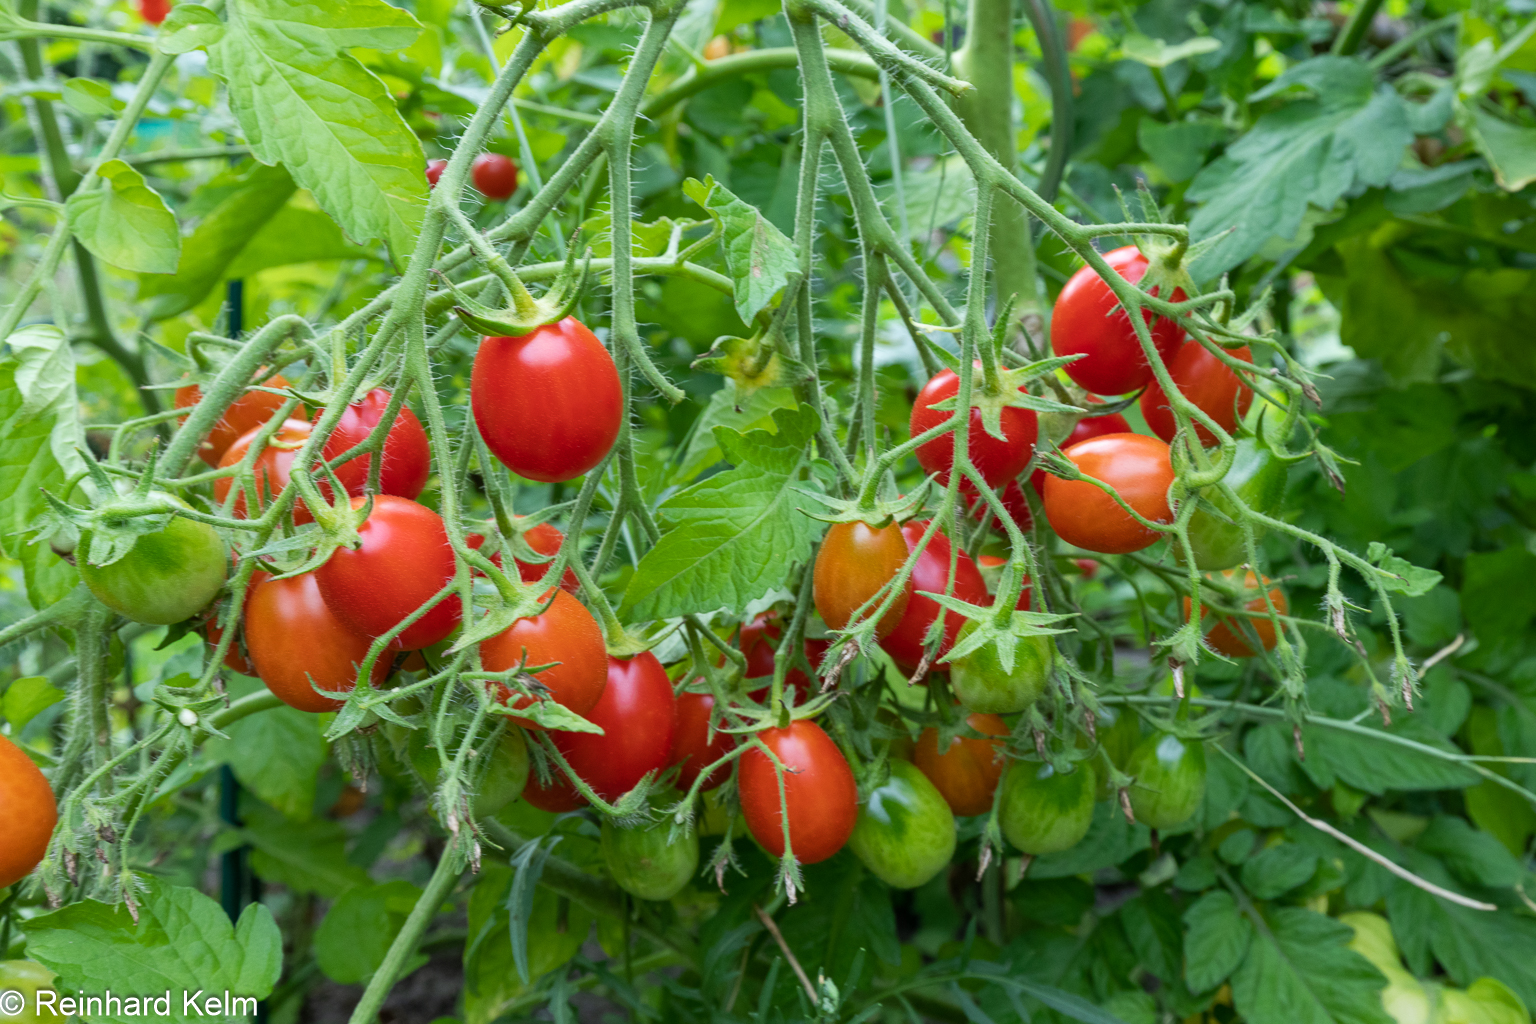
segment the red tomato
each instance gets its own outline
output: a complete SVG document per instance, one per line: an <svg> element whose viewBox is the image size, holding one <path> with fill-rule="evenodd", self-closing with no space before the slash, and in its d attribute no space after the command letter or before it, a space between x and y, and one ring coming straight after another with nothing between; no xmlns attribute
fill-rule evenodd
<svg viewBox="0 0 1536 1024"><path fill-rule="evenodd" d="M1113 434L1090 439L1063 452L1086 475L1112 485L1130 506L1147 519L1156 522L1172 519L1166 493L1174 478L1167 444L1157 439L1135 434ZM1063 540L1090 551L1115 554L1142 550L1157 541L1161 535L1135 521L1107 494L1086 480L1069 481L1050 475L1045 484L1044 508L1051 526Z"/></svg>
<svg viewBox="0 0 1536 1024"><path fill-rule="evenodd" d="M572 769L606 800L615 800L636 786L648 772L659 771L669 765L676 725L676 709L671 682L659 660L647 651L630 660L607 658L606 684L599 699L585 717L606 731L602 735L578 732L559 733L556 738Z"/></svg>
<svg viewBox="0 0 1536 1024"><path fill-rule="evenodd" d="M1249 640L1246 628L1222 617L1206 635L1206 641L1214 650L1229 657L1250 657L1256 654ZM1277 641L1274 627L1268 616L1268 608L1263 594L1258 592L1260 587L1259 576L1247 569L1244 579L1245 592L1258 594L1243 606L1250 614L1248 620L1265 650L1272 650ZM1269 597L1279 615L1288 614L1288 603L1284 594L1277 586L1269 590ZM1191 602L1187 596L1182 601L1184 617L1189 615ZM1237 570L1226 570L1220 573L1230 584Z"/></svg>
<svg viewBox="0 0 1536 1024"><path fill-rule="evenodd" d="M1020 593L1016 603L1016 610L1028 611L1032 608L1032 583L1030 577L1026 575L1023 580ZM978 559L980 567L987 569L1001 569L1007 562L1006 558L989 555L981 555Z"/></svg>
<svg viewBox="0 0 1536 1024"><path fill-rule="evenodd" d="M48 781L33 761L9 739L0 735L0 821L4 821L4 829L0 833L0 889L4 889L23 879L42 861L57 820L57 806Z"/></svg>
<svg viewBox="0 0 1536 1024"><path fill-rule="evenodd" d="M1252 403L1252 390L1231 370L1201 344L1193 343L1181 347L1166 364L1174 383L1185 396L1231 434ZM1153 379L1139 400L1140 408L1149 427L1163 440L1171 443L1176 430L1176 421L1159 383ZM1204 446L1216 444L1215 436L1203 425L1195 421L1195 430ZM1247 362L1252 362L1251 350L1245 346L1232 351L1232 356Z"/></svg>
<svg viewBox="0 0 1536 1024"><path fill-rule="evenodd" d="M242 652L239 638L237 637L231 641L223 659L224 666L240 674L249 676L257 674ZM205 630L210 653L216 649L222 638L223 632L214 618L207 623Z"/></svg>
<svg viewBox="0 0 1536 1024"><path fill-rule="evenodd" d="M484 338L477 352L471 378L471 402L476 423L490 451L516 474L534 480L553 483L580 477L600 463L615 443L624 414L622 387L612 358L593 333L572 316L522 336Z"/></svg>
<svg viewBox="0 0 1536 1024"><path fill-rule="evenodd" d="M679 766L678 786L686 791L692 786L702 771L732 749L736 742L734 736L717 730L710 736L709 721L715 702L714 697L706 693L683 692L676 697L676 724L670 762ZM701 791L712 789L722 784L729 776L729 767L722 767L711 774L701 786Z"/></svg>
<svg viewBox="0 0 1536 1024"><path fill-rule="evenodd" d="M377 495L368 518L357 529L362 544L355 550L340 546L315 573L322 595L338 617L355 631L374 638L388 631L423 605L455 576L455 561L442 519L434 511L413 501L393 495ZM453 632L461 618L461 603L457 594L445 598L401 633L394 643L403 650L416 650L440 642ZM353 509L361 508L368 499L357 497L350 499Z"/></svg>
<svg viewBox="0 0 1536 1024"><path fill-rule="evenodd" d="M854 828L858 813L858 790L849 765L836 744L817 724L804 719L794 721L786 728L770 728L758 734L758 739L784 764L784 803L781 809L778 772L773 761L755 746L741 757L738 779L742 811L752 835L769 853L780 857L785 851L783 809L787 809L789 835L795 858L802 864L813 864L830 858L845 845Z"/></svg>
<svg viewBox="0 0 1536 1024"><path fill-rule="evenodd" d="M218 467L226 451L242 436L267 423L286 399L260 390L248 390L233 402L215 424L199 447L198 455L207 465ZM191 408L201 401L202 393L199 385L191 384L177 389L174 399L175 408ZM287 387L289 382L278 374L265 382L265 386L276 388Z"/></svg>
<svg viewBox="0 0 1536 1024"><path fill-rule="evenodd" d="M289 419L284 422L257 458L252 468L257 493L255 501L259 513L269 500L280 494L288 485L294 460L311 433L311 425L304 420ZM235 440L224 453L219 463L220 468L232 467L242 461L256 437L259 427ZM221 507L235 482L235 476L228 476L214 480L214 499ZM300 525L312 521L312 516L301 501L295 501L292 510L293 521ZM233 504L233 515L237 518L248 518L247 496L242 490ZM320 483L322 495L329 495L329 484Z"/></svg>
<svg viewBox="0 0 1536 1024"><path fill-rule="evenodd" d="M435 188L443 172L446 168L448 163L447 159L433 159L428 162L425 173L425 176L429 184L429 188Z"/></svg>
<svg viewBox="0 0 1536 1024"><path fill-rule="evenodd" d="M1003 488L999 498L1004 509L1012 520L1021 531L1031 530L1033 523L1032 510L1016 479L1010 480ZM986 518L988 507L970 481L962 480L959 489L962 498L967 504L973 519L979 522ZM1004 529L1002 521L994 514L989 525L1000 531ZM1039 476L1044 472L1037 469L1032 476Z"/></svg>
<svg viewBox="0 0 1536 1024"><path fill-rule="evenodd" d="M304 711L319 712L339 709L342 703L316 693L310 682L324 690L346 692L355 688L357 667L364 659L373 641L342 623L323 598L314 572L286 579L274 579L258 571L248 592L242 628L254 672L274 694L291 706ZM372 684L377 687L387 679L393 658L388 650L377 659L371 673Z"/></svg>
<svg viewBox="0 0 1536 1024"><path fill-rule="evenodd" d="M908 547L896 523L877 529L862 522L844 522L833 524L823 539L815 561L813 587L815 606L831 629L843 629L849 625L853 615L898 573L908 554ZM912 591L910 577L903 590L880 620L875 631L877 638L890 634L901 620Z"/></svg>
<svg viewBox="0 0 1536 1024"><path fill-rule="evenodd" d="M938 532L930 541L919 558L912 575L913 593L896 627L880 644L899 666L909 671L916 668L924 654L923 640L929 627L942 612L945 617L943 637L936 658L951 651L964 618L953 612L944 612L938 602L920 592L945 593L950 571L951 545L947 537ZM973 604L984 605L989 603L985 582L971 558L962 550L956 557L954 597ZM928 521L912 521L900 527L908 552L913 550L927 528Z"/></svg>
<svg viewBox="0 0 1536 1024"><path fill-rule="evenodd" d="M1035 411L1007 406L1001 411L1000 424L1006 440L995 438L983 428L981 411L973 406L970 411L967 430L969 455L984 479L994 488L1016 477L1031 458L1038 433L1038 421ZM932 378L917 395L910 421L910 433L914 437L943 423L953 413L934 410L930 407L958 393L960 379L952 370L944 369ZM920 446L915 453L925 471L946 480L952 466L954 438L952 430ZM981 385L976 380L973 384L973 391Z"/></svg>
<svg viewBox="0 0 1536 1024"><path fill-rule="evenodd" d="M602 633L589 611L569 594L560 590L548 608L539 615L516 620L508 629L480 643L482 664L488 672L503 672L514 668L521 662L529 667L550 663L553 667L535 673L533 678L549 689L551 699L579 715L587 715L597 704L607 684L607 656ZM501 701L515 708L527 707L531 700L502 687ZM517 718L512 720L526 728L541 728L528 720Z"/></svg>
<svg viewBox="0 0 1536 1024"><path fill-rule="evenodd" d="M549 785L545 786L539 783L536 773L531 771L521 797L538 809L553 813L562 813L576 810L587 804L587 800L575 788L558 765L551 765L552 778Z"/></svg>
<svg viewBox="0 0 1536 1024"><path fill-rule="evenodd" d="M1077 422L1068 436L1061 441L1059 448L1064 449L1091 438L1113 433L1132 433L1132 428L1120 413L1111 413L1105 415L1084 417ZM1037 494L1043 497L1044 482L1050 474L1042 468L1036 468L1031 475L1031 483ZM1090 395L1086 398L1089 404L1102 404L1098 398Z"/></svg>
<svg viewBox="0 0 1536 1024"><path fill-rule="evenodd" d="M550 523L541 523L523 532L523 539L535 552L552 557L556 555L564 541L564 534ZM549 567L547 563L534 564L515 559L520 579L524 582L539 582ZM560 588L574 595L579 591L579 583L573 569L567 568L561 577ZM484 535L476 533L467 535L466 541L471 548L478 550L485 542ZM499 567L503 566L501 553L497 552L491 558L492 562Z"/></svg>
<svg viewBox="0 0 1536 1024"><path fill-rule="evenodd" d="M431 455L426 434L419 420L408 406L402 406L397 417L385 436L380 482L380 493L415 499L425 486L431 471ZM389 391L381 388L372 391L346 408L321 453L326 460L333 459L365 441L383 417L392 397ZM364 494L372 457L365 455L350 460L337 467L334 472L348 493L355 496ZM313 422L317 424L322 414L317 412Z"/></svg>
<svg viewBox="0 0 1536 1024"><path fill-rule="evenodd" d="M1124 394L1142 387L1151 377L1152 371L1128 317L1109 287L1091 267L1083 267L1069 279L1054 304L1051 326L1052 349L1057 356L1085 355L1065 367L1065 372L1087 391L1109 395ZM1148 263L1135 246L1126 246L1103 255L1109 266L1134 285L1145 274ZM1153 322L1150 312L1144 312L1157 350L1165 362L1183 340L1184 332L1172 321L1160 317ZM1183 301L1186 297L1182 291L1175 291L1172 301Z"/></svg>
<svg viewBox="0 0 1536 1024"><path fill-rule="evenodd" d="M147 22L154 25L161 25L168 15L172 6L171 0L139 0L138 9L141 17Z"/></svg>
<svg viewBox="0 0 1536 1024"><path fill-rule="evenodd" d="M741 629L738 646L746 658L745 679L758 679L773 676L778 637L783 635L775 612L769 611L758 615ZM798 691L796 703L803 703L815 694L815 688L805 672L797 667L791 667L786 674L785 685ZM804 650L807 661L815 668L830 646L830 641L818 639L805 639ZM748 696L755 701L761 702L768 699L772 685L748 692ZM724 665L723 655L716 664Z"/></svg>
<svg viewBox="0 0 1536 1024"><path fill-rule="evenodd" d="M471 170L471 177L475 188L490 199L503 200L510 198L516 191L518 180L517 167L511 159L499 153L483 153L474 159Z"/></svg>
<svg viewBox="0 0 1536 1024"><path fill-rule="evenodd" d="M977 739L958 736L953 738L942 753L938 749L937 729L927 728L919 736L912 760L935 786L956 815L966 816L988 813L992 805L994 792L1005 767L1004 744L997 739ZM970 713L965 720L971 728L984 736L1003 737L1011 732L1002 718L994 714Z"/></svg>

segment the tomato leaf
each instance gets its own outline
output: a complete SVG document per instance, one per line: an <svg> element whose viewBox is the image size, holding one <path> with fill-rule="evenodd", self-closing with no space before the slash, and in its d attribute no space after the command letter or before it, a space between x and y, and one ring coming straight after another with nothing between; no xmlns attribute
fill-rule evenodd
<svg viewBox="0 0 1536 1024"><path fill-rule="evenodd" d="M1196 176L1186 195L1202 204L1190 220L1191 237L1209 241L1234 228L1200 256L1192 270L1200 277L1211 277L1248 259L1272 238L1291 239L1297 236L1309 207L1329 210L1342 196L1367 186L1384 186L1399 165L1404 149L1413 140L1405 102L1391 88L1377 88L1370 66L1360 58L1324 55L1293 66L1252 98L1263 99L1300 85L1316 94L1312 97L1294 100L1260 118L1253 128ZM1266 196L1265 202L1254 202L1255 195Z"/></svg>
<svg viewBox="0 0 1536 1024"><path fill-rule="evenodd" d="M809 406L800 406L796 411L776 410L772 416L777 430L756 429L743 433L721 426L715 428L716 441L735 468L691 485L664 503L659 511L664 536L642 559L627 588L620 613L642 621L712 611L725 607L737 612L781 583L787 566L808 560L821 526L795 509L802 496L787 485L804 460L804 447L817 428L816 414Z"/></svg>
<svg viewBox="0 0 1536 1024"><path fill-rule="evenodd" d="M212 739L205 748L210 756L230 766L240 784L290 819L304 821L312 816L319 772L325 761L328 748L322 737L319 716L283 706L236 721L225 728L228 739ZM257 692L261 687L256 683L248 687L248 692ZM236 696L245 695L236 689Z"/></svg>
<svg viewBox="0 0 1536 1024"><path fill-rule="evenodd" d="M421 895L420 888L399 879L380 884L350 889L332 904L314 935L315 960L328 978L341 984L357 984L367 981L382 964L388 950ZM419 952L400 971L401 978L427 962L428 956Z"/></svg>
<svg viewBox="0 0 1536 1024"><path fill-rule="evenodd" d="M66 220L75 237L93 254L105 262L128 271L171 275L176 271L180 254L180 236L175 216L156 192L144 183L143 175L122 160L114 158L97 169L104 186L78 191L65 201Z"/></svg>
<svg viewBox="0 0 1536 1024"><path fill-rule="evenodd" d="M412 251L424 211L427 192L421 145L405 122L383 82L346 51L351 47L405 48L417 37L422 27L408 12L378 0L353 0L320 6L296 5L275 0L231 0L224 36L209 47L210 69L228 84L230 104L257 159L267 165L281 163L353 240L361 245L381 238L398 259Z"/></svg>
<svg viewBox="0 0 1536 1024"><path fill-rule="evenodd" d="M251 1005L270 994L282 968L282 939L269 909L259 902L246 906L237 923L232 923L217 902L194 889L170 885L152 876L141 874L137 922L126 906L87 900L27 921L27 955L59 974L57 988L62 992L173 993L175 1013L180 1011L183 991L250 998ZM100 1021L132 1020L138 1014L93 1016Z"/></svg>
<svg viewBox="0 0 1536 1024"><path fill-rule="evenodd" d="M214 11L208 7L194 3L180 3L173 7L163 23L156 44L163 54L179 54L210 46L223 37L225 27Z"/></svg>
<svg viewBox="0 0 1536 1024"><path fill-rule="evenodd" d="M1506 911L1487 912L1467 908L1440 898L1395 878L1387 894L1387 912L1404 954L1415 973L1428 974L1433 958L1458 985L1468 985L1481 976L1491 976L1511 987L1529 1005L1536 1005L1536 975L1530 968L1536 961L1536 920ZM1425 855L1411 857L1409 869L1439 884L1451 884L1443 868Z"/></svg>
<svg viewBox="0 0 1536 1024"><path fill-rule="evenodd" d="M1250 894L1259 899L1273 899L1300 886L1313 877L1318 867L1318 856L1293 843L1282 843L1265 850L1243 863L1241 874L1243 886Z"/></svg>
<svg viewBox="0 0 1536 1024"><path fill-rule="evenodd" d="M735 307L743 322L750 323L798 273L798 251L795 245L755 207L741 200L710 175L702 182L692 178L683 184L684 193L705 209L720 227L726 262L735 286Z"/></svg>
<svg viewBox="0 0 1536 1024"><path fill-rule="evenodd" d="M1214 990L1234 972L1247 956L1254 934L1252 922L1242 913L1231 894L1219 889L1207 893L1188 908L1183 917L1187 930L1185 942L1185 976L1192 992L1206 992Z"/></svg>
<svg viewBox="0 0 1536 1024"><path fill-rule="evenodd" d="M1367 551L1367 558L1378 566L1387 576L1383 581L1384 587L1390 591L1414 597L1422 596L1437 585L1443 577L1441 573L1418 567L1393 554L1392 550L1379 542L1371 542Z"/></svg>
<svg viewBox="0 0 1536 1024"><path fill-rule="evenodd" d="M1281 906L1263 914L1265 927L1258 931L1243 962L1231 979L1234 1006L1250 1024L1393 1024L1382 1005L1379 993L1386 979L1367 959L1347 947L1354 934L1349 926L1309 910Z"/></svg>
<svg viewBox="0 0 1536 1024"><path fill-rule="evenodd" d="M55 688L42 676L30 676L15 680L5 689L0 703L5 719L10 722L14 735L19 735L22 729L38 714L65 698L64 692Z"/></svg>

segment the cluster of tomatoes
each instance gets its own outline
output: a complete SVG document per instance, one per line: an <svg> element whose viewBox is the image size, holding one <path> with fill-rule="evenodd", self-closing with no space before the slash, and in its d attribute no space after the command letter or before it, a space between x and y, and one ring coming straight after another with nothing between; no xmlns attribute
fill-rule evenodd
<svg viewBox="0 0 1536 1024"><path fill-rule="evenodd" d="M471 168L471 180L476 190L488 198L500 201L508 199L516 192L519 178L516 164L507 156L497 153L481 153L473 162ZM446 159L433 159L428 162L425 175L430 187L435 187L448 163Z"/></svg>

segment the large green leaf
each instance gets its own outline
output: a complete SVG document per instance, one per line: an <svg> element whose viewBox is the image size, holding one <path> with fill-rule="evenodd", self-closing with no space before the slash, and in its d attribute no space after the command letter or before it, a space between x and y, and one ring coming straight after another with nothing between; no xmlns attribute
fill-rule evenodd
<svg viewBox="0 0 1536 1024"><path fill-rule="evenodd" d="M180 252L180 239L176 218L159 195L145 184L142 174L122 160L114 159L103 164L98 170L103 186L76 192L66 200L66 221L74 236L94 255L105 262L128 271L170 275L176 271Z"/></svg>
<svg viewBox="0 0 1536 1024"><path fill-rule="evenodd" d="M1230 976L1245 959L1253 939L1254 929L1251 921L1244 915L1229 892L1218 889L1206 893L1185 911L1184 921L1188 929L1185 940L1185 975L1191 992L1204 992L1213 990Z"/></svg>
<svg viewBox="0 0 1536 1024"><path fill-rule="evenodd" d="M381 965L389 948L421 895L421 890L408 882L397 879L383 884L354 888L343 894L330 908L314 935L316 962L328 977L341 984L365 983ZM427 958L418 953L414 962L407 965L400 978L424 963Z"/></svg>
<svg viewBox="0 0 1536 1024"><path fill-rule="evenodd" d="M427 193L421 146L401 116L383 82L347 51L351 46L393 50L409 46L422 28L408 12L378 0L346 0L322 5L271 0L231 0L224 36L209 47L211 69L228 84L231 105L256 158L267 165L281 163L355 242L362 244L381 238L400 259L409 254L421 222Z"/></svg>
<svg viewBox="0 0 1536 1024"><path fill-rule="evenodd" d="M798 252L794 244L755 207L741 200L710 176L702 182L690 179L684 186L685 193L706 210L717 223L722 235L722 246L734 285L735 307L743 322L750 323L798 273Z"/></svg>
<svg viewBox="0 0 1536 1024"><path fill-rule="evenodd" d="M744 434L723 426L714 428L717 441L736 468L695 483L665 502L659 510L664 534L655 547L643 557L625 592L623 614L643 621L727 608L738 611L782 582L786 567L807 560L822 526L797 509L815 501L795 490L796 476L803 460L803 447L816 428L815 411L802 405L797 411L779 410L774 413L777 432L757 428Z"/></svg>
<svg viewBox="0 0 1536 1024"><path fill-rule="evenodd" d="M79 582L75 568L52 552L46 543L29 544L24 535L36 517L47 508L43 487L62 498L65 481L85 470L79 451L85 443L77 412L74 357L61 331L50 325L33 325L14 332L6 341L12 357L0 361L0 477L6 484L0 491L0 552L22 563L29 601L37 609L59 601Z"/></svg>
<svg viewBox="0 0 1536 1024"><path fill-rule="evenodd" d="M261 805L249 801L241 808L246 827L232 833L232 840L250 843L252 867L259 876L301 893L311 893L335 899L352 888L371 884L367 872L347 859L347 834L340 824L330 820L292 821Z"/></svg>
<svg viewBox="0 0 1536 1024"><path fill-rule="evenodd" d="M1488 161L1500 186L1512 192L1519 191L1536 179L1536 126L1516 124L1495 115L1479 107L1474 107L1469 113L1466 119L1472 137L1478 149Z"/></svg>
<svg viewBox="0 0 1536 1024"><path fill-rule="evenodd" d="M241 719L224 729L230 739L211 739L207 745L207 752L230 766L239 782L263 801L294 820L307 820L313 811L318 775L326 757L327 747L321 735L320 721L316 715L283 706Z"/></svg>
<svg viewBox="0 0 1536 1024"><path fill-rule="evenodd" d="M1428 974L1431 954L1457 984L1468 985L1481 976L1491 976L1513 988L1528 1005L1536 1005L1536 920L1507 911L1487 912L1464 907L1431 894L1404 881L1394 880L1387 896L1388 915L1402 950L1415 973ZM1409 868L1442 885L1452 885L1444 870L1422 854L1410 859Z"/></svg>
<svg viewBox="0 0 1536 1024"><path fill-rule="evenodd" d="M1386 980L1367 959L1347 947L1354 934L1350 927L1313 911L1281 906L1263 914L1265 927L1257 930L1246 958L1231 979L1234 1006L1248 1024L1393 1024L1379 997Z"/></svg>
<svg viewBox="0 0 1536 1024"><path fill-rule="evenodd" d="M1329 210L1341 198L1367 185L1385 186L1413 138L1404 101L1392 89L1376 86L1371 68L1359 58L1324 55L1293 66L1255 97L1261 99L1295 86L1303 86L1315 96L1294 100L1262 116L1253 127L1195 177L1186 196L1202 204L1190 220L1191 233L1196 240L1211 239L1232 228L1232 233L1219 240L1194 264L1198 276L1211 277L1246 260L1273 238L1290 239L1297 236L1309 207Z"/></svg>
<svg viewBox="0 0 1536 1024"><path fill-rule="evenodd" d="M62 993L172 994L172 1017L243 1021L254 1015L254 1001L269 996L282 970L282 938L269 910L261 903L249 904L234 925L217 902L191 888L172 886L150 876L141 876L144 888L138 895L137 921L126 905L83 901L26 922L27 956L59 974L57 989ZM200 991L206 997L228 995L252 1000L246 1013L206 1015L206 1004L199 1000L201 1013L186 1015L183 1000ZM109 1022L144 1020L153 1014L127 1012L89 1016L92 1021Z"/></svg>

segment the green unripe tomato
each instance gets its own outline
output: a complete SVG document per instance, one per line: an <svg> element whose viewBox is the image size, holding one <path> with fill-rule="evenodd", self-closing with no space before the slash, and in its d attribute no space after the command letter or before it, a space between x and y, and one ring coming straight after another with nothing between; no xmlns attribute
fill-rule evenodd
<svg viewBox="0 0 1536 1024"><path fill-rule="evenodd" d="M1069 850L1081 841L1091 825L1094 811L1096 783L1092 766L1081 761L1071 773L1058 773L1048 764L1021 761L1013 763L1004 779L999 814L1002 830L1009 842L1022 852L1032 856Z"/></svg>
<svg viewBox="0 0 1536 1024"><path fill-rule="evenodd" d="M884 783L872 791L860 811L848 845L871 872L894 888L909 889L923 885L949 864L956 845L956 830L953 812L934 784L914 765L904 760L890 760L890 775Z"/></svg>
<svg viewBox="0 0 1536 1024"><path fill-rule="evenodd" d="M1220 516L1203 507L1197 507L1190 519L1189 535L1196 566L1203 571L1213 571L1235 567L1247 561L1247 552L1241 528L1237 523L1235 506L1215 487L1205 488L1201 496L1219 511ZM1286 484L1286 467L1250 436L1238 439L1233 465L1224 480L1252 510L1267 514L1273 513L1280 504ZM1171 546L1175 556L1182 562L1184 557L1181 545L1176 543Z"/></svg>
<svg viewBox="0 0 1536 1024"><path fill-rule="evenodd" d="M1141 720L1130 708L1112 708L1106 707L1098 720L1096 731L1099 749L1093 760L1095 768L1097 800L1107 799L1113 795L1113 783L1108 770L1109 764L1123 772L1130 757L1141 737Z"/></svg>
<svg viewBox="0 0 1536 1024"><path fill-rule="evenodd" d="M1124 770L1135 779L1129 790L1130 802L1137 821L1155 829L1170 829L1182 824L1195 814L1203 802L1207 771L1203 744L1198 741L1185 740L1169 733L1154 732L1138 744Z"/></svg>
<svg viewBox="0 0 1536 1024"><path fill-rule="evenodd" d="M478 819L493 816L517 799L523 793L529 774L529 758L525 736L522 730L509 725L504 730L491 754L473 803L473 813ZM441 778L441 764L437 751L428 746L426 730L414 730L406 744L412 766L428 786L436 788Z"/></svg>
<svg viewBox="0 0 1536 1024"><path fill-rule="evenodd" d="M1007 714L1026 710L1044 693L1052 664L1054 649L1049 637L1037 635L1023 638L1016 645L1012 671L1003 668L994 645L988 644L950 663L951 686L957 699L970 711L995 714ZM957 646L976 630L977 622L969 619L958 633Z"/></svg>
<svg viewBox="0 0 1536 1024"><path fill-rule="evenodd" d="M168 625L182 622L199 612L211 602L225 582L228 560L223 542L212 526L176 516L162 530L140 536L126 555L107 566L89 563L90 534L83 534L77 552L77 565L81 578L99 601L117 612L137 622L152 625Z"/></svg>
<svg viewBox="0 0 1536 1024"><path fill-rule="evenodd" d="M601 829L601 848L610 874L619 886L638 898L659 901L671 899L685 887L698 869L699 847L697 836L691 825L673 841L669 838L673 824L668 816L635 828L621 828L605 817Z"/></svg>
<svg viewBox="0 0 1536 1024"><path fill-rule="evenodd" d="M38 990L51 988L56 976L43 965L27 960L0 961L0 992L16 992L24 998L24 1008L19 1015L0 1015L9 1024L38 1024L45 1016L36 1012L36 994Z"/></svg>

